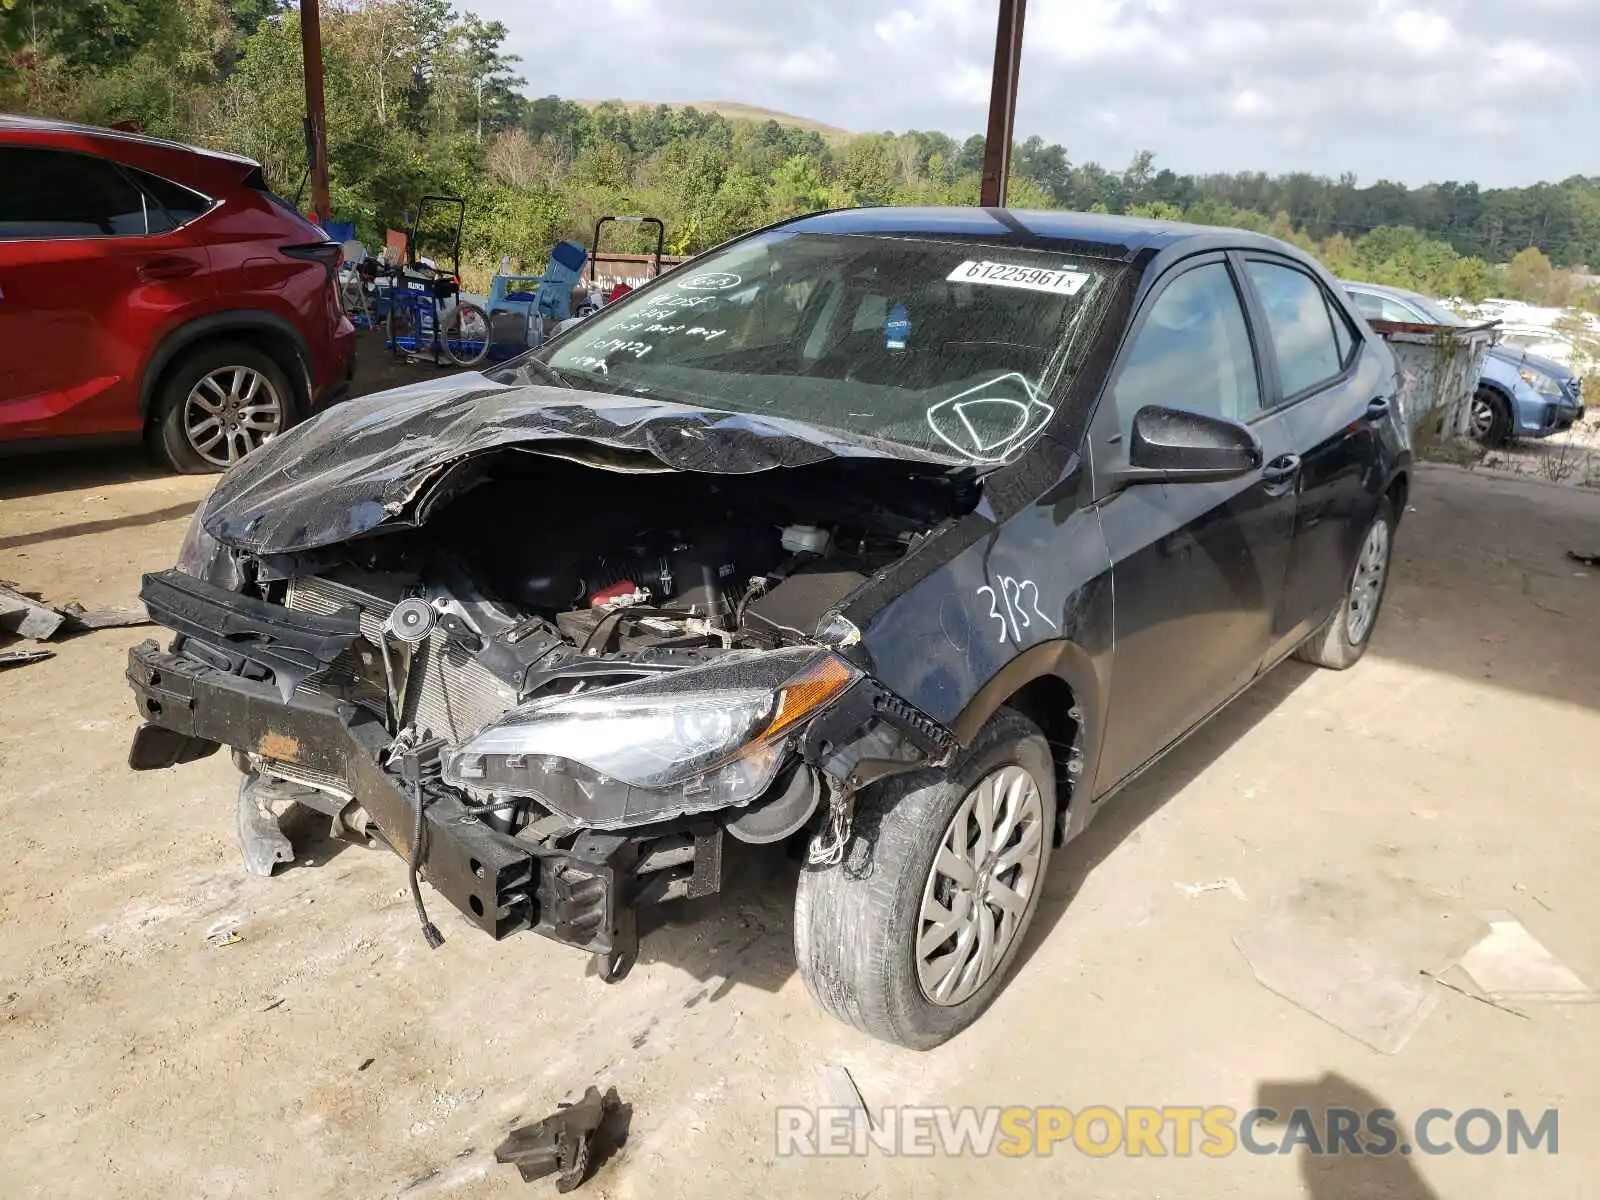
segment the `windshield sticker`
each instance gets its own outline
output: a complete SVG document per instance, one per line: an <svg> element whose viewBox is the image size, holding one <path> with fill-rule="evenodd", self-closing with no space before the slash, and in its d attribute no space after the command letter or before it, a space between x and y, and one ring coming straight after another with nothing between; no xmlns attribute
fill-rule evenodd
<svg viewBox="0 0 1600 1200"><path fill-rule="evenodd" d="M721 291L737 287L743 282L740 275L728 272L702 272L677 282L676 287L690 291L712 292Z"/></svg>
<svg viewBox="0 0 1600 1200"><path fill-rule="evenodd" d="M907 347L911 330L911 322L905 305L897 303L893 306L884 323L885 348L889 351L904 351Z"/></svg>
<svg viewBox="0 0 1600 1200"><path fill-rule="evenodd" d="M1091 278L1089 274L1064 268L1058 269L1040 268L978 260L968 260L958 265L946 277L947 281L1017 288L1070 296L1078 293Z"/></svg>
<svg viewBox="0 0 1600 1200"><path fill-rule="evenodd" d="M975 594L987 596L989 609L988 616L998 623L998 643L1005 644L1008 638L1020 645L1022 640L1021 631L1032 627L1034 617L1052 629L1059 627L1041 611L1039 587L1032 579L1018 579L1008 576L997 576L995 582L999 587L979 586Z"/></svg>
<svg viewBox="0 0 1600 1200"><path fill-rule="evenodd" d="M1035 387L1020 373L1009 373L939 402L927 409L926 418L932 432L955 451L977 462L995 463L1004 461L1013 450L1039 433L1055 414L1054 407L1038 399Z"/></svg>

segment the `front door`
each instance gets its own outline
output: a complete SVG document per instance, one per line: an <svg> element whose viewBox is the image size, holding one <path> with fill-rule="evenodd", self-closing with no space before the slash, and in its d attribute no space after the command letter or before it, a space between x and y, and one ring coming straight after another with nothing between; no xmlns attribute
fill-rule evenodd
<svg viewBox="0 0 1600 1200"><path fill-rule="evenodd" d="M1114 650L1109 710L1095 789L1100 792L1132 772L1248 683L1266 655L1284 583L1293 531L1299 463L1284 416L1263 410L1264 378L1232 267L1221 254L1185 262L1147 299L1089 432L1102 527L1112 562ZM1191 410L1246 423L1263 446L1263 467L1224 483L1141 483L1112 492L1105 481L1124 462L1133 415L1150 403Z"/></svg>

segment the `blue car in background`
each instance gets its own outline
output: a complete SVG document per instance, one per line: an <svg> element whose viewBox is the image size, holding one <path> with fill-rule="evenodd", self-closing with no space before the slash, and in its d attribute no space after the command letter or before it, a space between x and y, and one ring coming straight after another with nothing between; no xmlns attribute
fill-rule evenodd
<svg viewBox="0 0 1600 1200"><path fill-rule="evenodd" d="M1485 445L1501 445L1514 438L1541 438L1569 428L1584 414L1581 379L1564 365L1509 346L1493 346L1486 355L1471 410L1470 426L1473 437ZM1342 284L1357 310L1367 319L1458 326L1464 321L1436 301L1415 292L1377 284L1346 282Z"/></svg>

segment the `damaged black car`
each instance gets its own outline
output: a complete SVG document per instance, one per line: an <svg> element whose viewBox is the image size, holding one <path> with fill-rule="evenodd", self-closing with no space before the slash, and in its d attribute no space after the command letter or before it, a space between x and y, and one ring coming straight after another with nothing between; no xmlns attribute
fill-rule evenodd
<svg viewBox="0 0 1600 1200"><path fill-rule="evenodd" d="M128 674L143 721L129 756L134 769L168 768L230 747L243 776L235 817L248 868L265 874L294 854L277 821L291 805L323 812L341 834L384 843L406 862L425 936L439 943L424 902L440 897L495 939L528 929L601 956L608 978L627 973L642 907L718 891L727 841L792 844L805 859L795 902L800 973L823 1008L871 1034L911 1047L933 1047L975 1020L999 992L1035 915L1052 853L1081 832L1112 793L1287 654L1345 668L1365 651L1383 595L1411 461L1393 359L1319 265L1289 245L1246 232L1066 213L875 209L811 215L746 236L662 276L522 359L341 404L279 437L225 475L188 530L175 569L145 577L143 601L174 638L131 650Z"/></svg>

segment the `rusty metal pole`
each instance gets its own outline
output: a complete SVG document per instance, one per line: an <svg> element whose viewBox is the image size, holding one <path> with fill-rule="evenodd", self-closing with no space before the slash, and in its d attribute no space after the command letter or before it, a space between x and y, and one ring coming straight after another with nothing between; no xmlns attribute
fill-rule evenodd
<svg viewBox="0 0 1600 1200"><path fill-rule="evenodd" d="M1026 0L1000 0L999 6L992 86L980 189L980 205L987 207L1004 206L1011 150L1018 85Z"/></svg>
<svg viewBox="0 0 1600 1200"><path fill-rule="evenodd" d="M326 222L332 218L327 159L323 69L319 0L300 0L300 22L306 102L306 141L311 184L312 203L319 221Z"/></svg>

